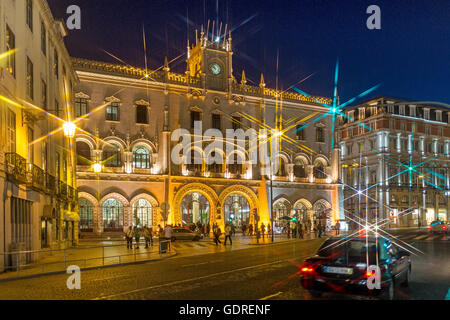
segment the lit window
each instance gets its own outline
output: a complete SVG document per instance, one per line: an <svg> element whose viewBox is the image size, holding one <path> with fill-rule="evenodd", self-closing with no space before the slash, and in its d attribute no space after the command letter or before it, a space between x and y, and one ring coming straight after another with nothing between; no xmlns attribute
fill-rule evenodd
<svg viewBox="0 0 450 320"><path fill-rule="evenodd" d="M149 169L150 167L150 153L148 149L142 146L139 146L134 148L133 153L133 166L134 168L145 169Z"/></svg>
<svg viewBox="0 0 450 320"><path fill-rule="evenodd" d="M106 111L106 120L115 121L119 121L119 104L116 102L112 102L107 106Z"/></svg>

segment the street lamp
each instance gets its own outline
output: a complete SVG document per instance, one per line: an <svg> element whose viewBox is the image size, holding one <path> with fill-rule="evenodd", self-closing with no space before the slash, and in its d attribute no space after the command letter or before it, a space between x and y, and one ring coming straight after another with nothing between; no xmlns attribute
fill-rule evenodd
<svg viewBox="0 0 450 320"><path fill-rule="evenodd" d="M73 138L75 136L76 126L73 122L67 121L68 122L64 122L63 127L62 125L63 129L64 135L69 138Z"/></svg>

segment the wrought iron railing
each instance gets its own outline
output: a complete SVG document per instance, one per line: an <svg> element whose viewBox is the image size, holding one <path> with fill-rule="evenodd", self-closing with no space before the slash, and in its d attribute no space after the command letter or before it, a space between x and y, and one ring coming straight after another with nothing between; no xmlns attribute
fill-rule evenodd
<svg viewBox="0 0 450 320"><path fill-rule="evenodd" d="M6 168L9 178L17 182L26 183L27 181L27 176L26 159L22 157L16 153L7 153L5 154L6 162Z"/></svg>
<svg viewBox="0 0 450 320"><path fill-rule="evenodd" d="M67 184L62 181L59 181L59 193L58 193L61 198L67 200L68 198L68 188Z"/></svg>
<svg viewBox="0 0 450 320"><path fill-rule="evenodd" d="M43 170L37 166L33 164L31 164L30 172L31 174L31 180L30 182L31 186L40 190L44 190L45 186L45 174Z"/></svg>
<svg viewBox="0 0 450 320"><path fill-rule="evenodd" d="M47 192L55 194L57 193L56 178L48 173L45 174L46 180L46 188Z"/></svg>

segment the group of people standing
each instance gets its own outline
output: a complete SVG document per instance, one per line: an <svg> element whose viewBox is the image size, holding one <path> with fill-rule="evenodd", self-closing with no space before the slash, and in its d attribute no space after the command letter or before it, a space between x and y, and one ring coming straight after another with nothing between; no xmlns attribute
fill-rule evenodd
<svg viewBox="0 0 450 320"><path fill-rule="evenodd" d="M133 228L131 225L125 234L125 236L127 243L127 248L132 250L133 246L133 239L135 239L135 248L139 250L140 237L143 236L145 240L145 248L149 248L149 243L152 247L153 245L153 229L154 228L145 226L141 228L134 226Z"/></svg>

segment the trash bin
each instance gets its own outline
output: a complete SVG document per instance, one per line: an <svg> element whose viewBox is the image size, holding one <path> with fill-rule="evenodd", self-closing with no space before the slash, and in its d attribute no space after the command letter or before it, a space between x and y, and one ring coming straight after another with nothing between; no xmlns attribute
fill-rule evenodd
<svg viewBox="0 0 450 320"><path fill-rule="evenodd" d="M160 240L159 242L160 248L159 246L159 251L160 255L162 253L167 253L168 241L164 239L165 240Z"/></svg>

